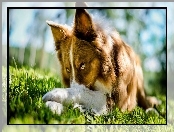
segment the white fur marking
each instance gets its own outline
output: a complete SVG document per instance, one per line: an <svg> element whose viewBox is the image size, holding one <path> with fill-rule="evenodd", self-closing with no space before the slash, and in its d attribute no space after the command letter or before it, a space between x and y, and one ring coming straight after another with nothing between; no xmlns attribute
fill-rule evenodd
<svg viewBox="0 0 174 132"><path fill-rule="evenodd" d="M63 78L62 80L62 71L61 73L62 68L61 63L59 59L56 60L58 60L57 63L57 72L62 83Z"/></svg>
<svg viewBox="0 0 174 132"><path fill-rule="evenodd" d="M75 75L73 61L73 42L71 43L70 54L70 63L71 67L72 77L71 87L73 87L73 84L76 83L75 80Z"/></svg>

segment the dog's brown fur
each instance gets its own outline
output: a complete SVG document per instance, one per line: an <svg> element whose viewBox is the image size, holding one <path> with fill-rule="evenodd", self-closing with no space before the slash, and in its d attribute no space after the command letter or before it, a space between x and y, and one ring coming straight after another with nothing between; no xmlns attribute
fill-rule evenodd
<svg viewBox="0 0 174 132"><path fill-rule="evenodd" d="M72 28L65 25L62 25L51 22L47 22L51 28L55 43L58 58L61 64L62 78L65 86L70 88L73 78L77 83L85 85L88 88L92 90L99 90L104 92L107 96L108 108L113 108L111 107L116 106L123 111L127 110L130 111L134 109L137 104L145 109L152 107L158 103L156 98L152 97L148 97L147 99L144 91L143 76L140 59L139 58L132 49L131 47L124 43L124 42L116 31L112 31L108 33L103 30L100 25L94 22L91 17L85 9L76 9L74 24ZM73 62L71 62L71 54L73 57ZM73 77L72 73L75 75Z"/></svg>

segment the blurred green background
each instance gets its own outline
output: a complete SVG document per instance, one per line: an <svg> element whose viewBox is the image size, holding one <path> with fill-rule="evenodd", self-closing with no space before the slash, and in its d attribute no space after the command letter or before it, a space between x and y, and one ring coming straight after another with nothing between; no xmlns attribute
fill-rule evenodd
<svg viewBox="0 0 174 132"><path fill-rule="evenodd" d="M166 53L168 49L169 57L174 56L172 51L174 50L174 46L172 45L173 39L172 35L167 36L170 38L167 46L166 41L166 30L167 26L166 19L166 9L88 9L89 12L102 21L107 22L111 25L118 31L125 42L132 46L135 51L139 54L142 60L142 64L144 73L145 83L145 88L149 94L153 94L158 93L166 95L167 87L167 70L172 71L174 70L172 66L173 62L172 60L167 66L167 57ZM72 25L75 11L74 9L9 9L9 65L14 66L15 62L18 67L27 66L35 68L39 68L45 70L49 70L53 72L57 72L57 61L56 54L54 48L54 44L51 32L49 27L46 23L46 20L51 20L56 22L62 24ZM93 7L96 6L100 7L101 6L109 7L114 6L119 6L118 3L89 2L88 5ZM70 6L74 7L74 2L66 3L59 2L53 4L58 7L63 6ZM2 36L5 36L7 33L6 26L6 19L4 15L3 23ZM3 44L3 49L4 55L6 55L7 42L4 38ZM39 4L29 3L25 2L26 6L39 6ZM148 5L154 7L158 6L158 3L153 3L153 2ZM170 8L168 12L174 12L174 8ZM9 3L3 3L4 9ZM6 59L3 60L3 65L6 65ZM127 2L126 6L131 6L131 3ZM170 28L171 35L173 32ZM2 56L5 58L7 56Z"/></svg>

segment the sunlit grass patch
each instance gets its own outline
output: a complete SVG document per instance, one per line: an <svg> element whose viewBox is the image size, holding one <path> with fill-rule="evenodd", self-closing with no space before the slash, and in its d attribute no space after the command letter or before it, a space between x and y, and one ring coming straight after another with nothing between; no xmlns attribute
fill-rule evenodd
<svg viewBox="0 0 174 132"><path fill-rule="evenodd" d="M53 88L58 87L56 88L62 87L59 77L57 75L50 72L45 72L41 70L37 69L27 68L24 67L20 68L9 67L9 98L8 107L9 111L8 116L10 124L166 124L166 99L164 95L158 95L158 98L162 100L162 104L159 106L157 108L160 114L160 115L153 113L146 113L142 108L138 107L131 112L125 112L123 113L117 108L108 114L99 116L95 116L89 113L81 113L78 109L74 109L71 105L65 108L65 111L61 115L57 115L53 113L47 108L42 100L42 96Z"/></svg>

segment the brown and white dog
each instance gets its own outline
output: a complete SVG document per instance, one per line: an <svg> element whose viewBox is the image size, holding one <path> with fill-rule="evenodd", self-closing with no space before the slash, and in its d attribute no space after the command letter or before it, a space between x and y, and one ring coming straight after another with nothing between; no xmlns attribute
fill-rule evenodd
<svg viewBox="0 0 174 132"><path fill-rule="evenodd" d="M159 101L154 97L148 97L145 95L143 83L143 74L139 57L136 54L131 47L124 42L119 35L119 33L113 29L109 30L110 31L103 29L101 25L94 21L87 11L81 8L76 9L74 24L72 27L65 25L58 24L51 21L46 21L51 28L55 44L58 59L60 63L60 67L62 78L63 83L68 88L56 88L49 92L44 95L43 99L48 107L59 114L63 111L63 106L66 106L66 104L71 103L77 106L77 105L82 106L86 109L90 109L97 114L104 114L111 110L115 107L117 107L122 111L126 110L131 111L138 105L144 108L145 110L159 104Z"/></svg>

